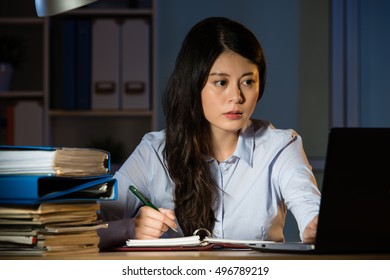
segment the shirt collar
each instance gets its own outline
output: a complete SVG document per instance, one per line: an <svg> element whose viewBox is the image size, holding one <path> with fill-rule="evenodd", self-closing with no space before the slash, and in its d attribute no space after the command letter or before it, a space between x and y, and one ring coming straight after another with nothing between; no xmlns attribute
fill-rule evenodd
<svg viewBox="0 0 390 280"><path fill-rule="evenodd" d="M233 153L231 157L224 162L226 162L235 157L242 159L251 167L253 167L253 158L255 143L255 138L254 140L255 135L254 128L255 130L253 123L249 119L247 126L242 129L241 130L239 134L237 145L235 152ZM207 160L205 161L211 162L215 160L213 157L209 157L205 159Z"/></svg>
<svg viewBox="0 0 390 280"><path fill-rule="evenodd" d="M235 156L243 160L248 163L249 166L253 167L253 159L254 145L255 141L254 138L255 136L253 122L249 121L248 125L240 131L240 132L236 149L232 156Z"/></svg>

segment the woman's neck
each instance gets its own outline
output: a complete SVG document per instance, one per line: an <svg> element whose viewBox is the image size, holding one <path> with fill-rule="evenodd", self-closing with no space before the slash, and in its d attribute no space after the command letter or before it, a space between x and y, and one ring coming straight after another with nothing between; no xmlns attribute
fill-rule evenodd
<svg viewBox="0 0 390 280"><path fill-rule="evenodd" d="M212 135L212 155L218 162L222 162L229 158L234 152L237 146L239 132L233 132L215 133L215 131Z"/></svg>

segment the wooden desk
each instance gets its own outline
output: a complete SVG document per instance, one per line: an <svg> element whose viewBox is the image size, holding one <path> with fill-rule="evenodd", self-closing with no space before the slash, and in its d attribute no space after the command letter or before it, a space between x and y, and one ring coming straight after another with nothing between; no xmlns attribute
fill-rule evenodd
<svg viewBox="0 0 390 280"><path fill-rule="evenodd" d="M339 254L325 255L278 253L267 253L250 250L215 250L211 251L168 251L128 252L103 252L96 254L74 255L39 257L0 257L1 259L16 260L390 260L390 253L382 254Z"/></svg>

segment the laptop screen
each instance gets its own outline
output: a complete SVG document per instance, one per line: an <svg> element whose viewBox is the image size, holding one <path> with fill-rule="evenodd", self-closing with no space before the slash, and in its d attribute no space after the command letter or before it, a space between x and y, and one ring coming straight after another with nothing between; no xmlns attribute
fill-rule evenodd
<svg viewBox="0 0 390 280"><path fill-rule="evenodd" d="M332 252L366 252L390 251L390 128L332 128L329 135L328 145L322 190L322 197L316 243L316 251Z"/></svg>

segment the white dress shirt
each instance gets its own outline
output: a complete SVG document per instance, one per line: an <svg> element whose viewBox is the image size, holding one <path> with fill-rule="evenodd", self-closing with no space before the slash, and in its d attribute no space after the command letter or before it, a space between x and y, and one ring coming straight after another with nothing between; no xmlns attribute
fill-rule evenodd
<svg viewBox="0 0 390 280"><path fill-rule="evenodd" d="M214 211L216 220L213 232L214 237L233 239L250 239L284 241L283 230L286 214L286 207L291 210L298 224L301 240L305 226L318 214L320 202L320 194L313 174L304 151L301 138L293 129L277 129L268 122L263 120L251 120L246 129L240 133L236 149L231 157L220 163L212 158L207 160L215 182L218 186L218 195L214 202ZM121 220L110 224L109 229L100 230L103 245L107 238L116 238L123 241L133 237L133 218L138 209L142 205L139 199L128 190L129 185L135 185L156 206L174 210L173 193L174 185L168 173L163 155L163 151L165 144L165 131L147 133L135 150L114 176L118 180L119 190L119 200L108 202L102 202L101 209L102 218L108 221ZM179 227L178 233L169 230L166 236L172 237L183 235Z"/></svg>

